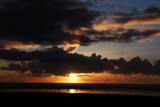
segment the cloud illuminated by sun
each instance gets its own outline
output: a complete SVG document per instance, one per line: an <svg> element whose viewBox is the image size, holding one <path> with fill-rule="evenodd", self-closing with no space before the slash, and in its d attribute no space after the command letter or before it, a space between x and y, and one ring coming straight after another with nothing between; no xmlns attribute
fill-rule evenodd
<svg viewBox="0 0 160 107"><path fill-rule="evenodd" d="M36 44L25 44L20 42L8 40L0 40L0 44L3 46L4 46L5 49L9 50L13 48L17 49L21 49L25 50L30 49L35 49L40 47L40 45Z"/></svg>
<svg viewBox="0 0 160 107"><path fill-rule="evenodd" d="M77 50L80 45L80 42L77 40L72 40L72 43L66 42L68 41L64 41L62 42L64 43L59 46L62 47L69 53L73 53Z"/></svg>

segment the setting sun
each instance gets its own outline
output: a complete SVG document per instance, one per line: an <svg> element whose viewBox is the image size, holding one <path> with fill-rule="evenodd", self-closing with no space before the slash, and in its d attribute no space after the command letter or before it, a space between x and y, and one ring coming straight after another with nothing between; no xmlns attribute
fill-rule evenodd
<svg viewBox="0 0 160 107"><path fill-rule="evenodd" d="M70 73L69 76L69 81L67 82L72 83L78 83L79 81L79 77L76 75L80 75L78 74Z"/></svg>
<svg viewBox="0 0 160 107"><path fill-rule="evenodd" d="M72 73L68 75L71 77L77 77L75 76L79 74L74 74Z"/></svg>

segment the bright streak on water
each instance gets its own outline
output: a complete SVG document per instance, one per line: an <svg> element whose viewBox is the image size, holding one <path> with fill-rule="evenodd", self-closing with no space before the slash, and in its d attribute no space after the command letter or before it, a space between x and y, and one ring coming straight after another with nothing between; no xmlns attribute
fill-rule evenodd
<svg viewBox="0 0 160 107"><path fill-rule="evenodd" d="M123 95L132 95L147 96L160 96L160 92L158 91L133 91L119 90L121 91L117 90L119 91L115 90L99 90L89 89L91 90L87 89L0 89L0 93L6 93L21 92L28 93L26 92L31 93L62 93L77 94L103 94L110 95L108 94Z"/></svg>

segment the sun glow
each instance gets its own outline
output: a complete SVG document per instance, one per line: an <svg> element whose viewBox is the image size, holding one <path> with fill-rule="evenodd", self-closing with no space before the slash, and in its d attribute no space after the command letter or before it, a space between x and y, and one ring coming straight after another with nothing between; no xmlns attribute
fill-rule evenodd
<svg viewBox="0 0 160 107"><path fill-rule="evenodd" d="M75 83L79 82L79 79L77 75L79 74L75 74L71 73L69 75L69 82L71 83Z"/></svg>
<svg viewBox="0 0 160 107"><path fill-rule="evenodd" d="M79 74L72 74L73 73L69 74L70 77L74 78L77 77L75 76Z"/></svg>

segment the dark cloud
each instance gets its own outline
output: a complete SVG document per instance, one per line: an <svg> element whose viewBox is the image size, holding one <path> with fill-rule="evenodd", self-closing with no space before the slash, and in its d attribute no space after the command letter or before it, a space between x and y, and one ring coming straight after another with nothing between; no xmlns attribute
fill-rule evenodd
<svg viewBox="0 0 160 107"><path fill-rule="evenodd" d="M122 42L131 42L137 40L143 40L143 39L158 35L160 32L160 30L158 29L128 29L120 28L116 30L109 29L109 30L102 31L98 31L94 30L86 31L86 34L91 35L96 35L92 38L92 42L107 41Z"/></svg>
<svg viewBox="0 0 160 107"><path fill-rule="evenodd" d="M119 42L130 42L136 40L140 40L154 36L160 33L160 30L158 29L147 29L139 30L131 29L127 29L126 31L125 29L123 33L116 34L117 39L115 39Z"/></svg>
<svg viewBox="0 0 160 107"><path fill-rule="evenodd" d="M29 53L28 53L24 51L20 51L15 49L7 50L2 50L1 48L0 53L0 59L3 59L13 61L23 61L32 60L32 59Z"/></svg>
<svg viewBox="0 0 160 107"><path fill-rule="evenodd" d="M12 63L7 67L2 67L3 70L15 70L21 72L23 72L29 70L34 75L48 74L63 75L73 72L81 73L81 72L85 73L94 72L101 72L108 66L108 68L112 68L114 67L109 67L110 65L107 65L106 61L108 60L106 59L101 59L101 56L98 56L94 55L90 57L74 53L75 54L70 54L62 49L62 48L53 47L44 51L37 51L29 52L10 50L0 50L0 59L3 59L13 61L29 61L22 64L20 63ZM24 69L26 70L21 70ZM25 68L24 66L25 64ZM26 68L27 66L27 70Z"/></svg>
<svg viewBox="0 0 160 107"><path fill-rule="evenodd" d="M1 70L10 70L17 71L23 73L27 72L25 71L30 71L30 75L31 74L35 76L40 76L45 74L50 75L48 74L61 75L65 75L71 73L93 73L91 72L100 73L106 71L107 71L114 74L139 74L137 73L148 75L160 75L160 61L154 62L154 64L149 61L146 59L142 60L140 57L136 57L128 61L122 58L115 60L108 60L107 58L103 58L99 55L96 55L96 53L94 53L90 56L85 56L77 53L71 54L63 50L63 48L53 47L43 51L40 51L26 52L15 50L0 50L0 59L8 60L13 61L18 61L18 63L10 63L8 66L4 67L6 66L1 67ZM2 55L3 52L5 56ZM10 60L9 58L10 55Z"/></svg>
<svg viewBox="0 0 160 107"><path fill-rule="evenodd" d="M3 67L0 69L5 70L18 71L19 72L20 71L22 73L27 72L25 71L29 70L28 66L25 62L21 61L20 63L11 63L7 66L9 67Z"/></svg>
<svg viewBox="0 0 160 107"><path fill-rule="evenodd" d="M113 15L120 16L134 16L139 14L139 10L138 12L137 8L133 7L135 8L132 8L130 13L125 13L120 11L116 11L112 12Z"/></svg>
<svg viewBox="0 0 160 107"><path fill-rule="evenodd" d="M2 1L1 0L0 5L2 5L2 8L0 8L0 36L1 34L0 40L10 40L22 42L27 44L31 43L42 44L61 44L65 41L72 43L73 40L79 40L81 44L81 42L86 42L81 38L84 38L83 35L80 38L74 35L68 34L64 32L63 31L64 26L65 27L69 29L76 29L82 27L87 27L87 28L91 27L92 23L92 22L99 14L98 12L91 10L87 8L85 3L80 1L80 0L31 0L14 0L10 1L6 0L7 1Z"/></svg>
<svg viewBox="0 0 160 107"><path fill-rule="evenodd" d="M117 17L114 19L115 23L125 24L132 21L154 21L155 19L159 19L160 17L160 8L155 6L153 6L146 8L143 12L139 12L136 8L133 9L131 13L117 12L115 12L115 15L117 15L120 17Z"/></svg>
<svg viewBox="0 0 160 107"><path fill-rule="evenodd" d="M4 46L0 46L0 51L2 48L2 50L6 48Z"/></svg>
<svg viewBox="0 0 160 107"><path fill-rule="evenodd" d="M155 6L149 6L151 7L146 8L143 13L146 14L160 14L160 8Z"/></svg>
<svg viewBox="0 0 160 107"><path fill-rule="evenodd" d="M108 31L96 31L93 27L96 21L99 22L103 21L107 19L109 15L105 12L96 11L95 8L93 11L91 8L95 1L71 0L15 0L9 1L11 0L2 0L0 3L1 6L0 11L0 39L1 41L0 46L5 48L6 44L2 41L10 41L10 43L17 43L25 45L29 44L29 45L33 44L46 45L54 45L65 44L66 42L70 44L78 44L86 46L94 42L107 41L115 41L128 42L134 40L138 40L140 38L150 37L154 33L159 32L159 30L156 30L140 32L135 30L131 32L131 30L127 30L125 33L121 34L119 30L115 31L112 30ZM115 12L114 14L120 16L115 18L113 23L119 23L124 24L134 20L138 20L143 21L152 20L160 17L160 12L158 7L153 6L146 9L142 12L139 12L136 8L132 8L131 13ZM65 32L64 29L71 30L69 31L79 30L81 33L77 35L73 33ZM81 30L81 28L86 28L86 30ZM132 39L132 37L138 38L136 39Z"/></svg>
<svg viewBox="0 0 160 107"><path fill-rule="evenodd" d="M156 62L155 61L155 65L146 59L142 60L140 57L136 57L134 58L130 59L132 60L127 61L123 59L122 58L117 61L118 62L114 61L118 64L114 64L119 68L116 70L114 70L110 73L123 74L137 74L152 75L160 75L160 69L157 67L160 67L159 60Z"/></svg>
<svg viewBox="0 0 160 107"><path fill-rule="evenodd" d="M154 28L143 28L139 29L129 28L124 28L123 26L127 25L131 26L137 24L154 24L160 20L160 8L155 6L152 6L145 9L141 12L140 10L139 12L137 8L132 8L130 13L120 12L114 12L115 17L111 16L114 18L108 20L112 20L108 22L106 20L107 19L107 17L99 22L97 23L99 24L100 28L106 26L106 29L107 30L100 30L100 31L93 29L86 30L84 34L88 36L87 37L91 38L92 42L106 41L121 42L130 42L138 40L142 40L147 38L155 36L159 36L160 30L160 29ZM107 22L108 24L108 25L112 27L113 25L113 28L107 28L107 26ZM106 23L106 25L104 25L103 24L104 20ZM98 23L101 23L102 23L102 26L101 24ZM115 29L114 27L115 25Z"/></svg>
<svg viewBox="0 0 160 107"><path fill-rule="evenodd" d="M70 47L66 50L69 54L70 53L74 52L77 47Z"/></svg>

